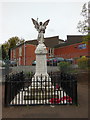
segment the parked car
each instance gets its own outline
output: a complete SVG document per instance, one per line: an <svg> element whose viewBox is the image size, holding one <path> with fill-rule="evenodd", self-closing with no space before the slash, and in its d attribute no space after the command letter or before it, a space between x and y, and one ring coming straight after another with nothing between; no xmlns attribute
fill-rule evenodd
<svg viewBox="0 0 90 120"><path fill-rule="evenodd" d="M17 66L17 62L13 60L9 60L9 64L8 62L9 66L14 67L12 66Z"/></svg>
<svg viewBox="0 0 90 120"><path fill-rule="evenodd" d="M49 65L52 66L57 66L58 63L64 61L64 58L60 57L56 57L58 58L52 58L48 60L50 60Z"/></svg>
<svg viewBox="0 0 90 120"><path fill-rule="evenodd" d="M53 65L53 59L51 57L48 61L48 65L51 66Z"/></svg>
<svg viewBox="0 0 90 120"><path fill-rule="evenodd" d="M47 66L57 66L58 63L65 60L65 59L61 57L56 57L58 58L53 58L47 59ZM35 60L32 62L32 66L35 66L36 65L36 61Z"/></svg>
<svg viewBox="0 0 90 120"><path fill-rule="evenodd" d="M35 66L36 65L36 61L35 59L32 63L32 66Z"/></svg>
<svg viewBox="0 0 90 120"><path fill-rule="evenodd" d="M47 58L47 66L49 66L50 62L49 58L48 60Z"/></svg>
<svg viewBox="0 0 90 120"><path fill-rule="evenodd" d="M48 65L52 66L56 66L57 64L57 59L55 58L51 58L50 60L50 64Z"/></svg>
<svg viewBox="0 0 90 120"><path fill-rule="evenodd" d="M74 60L75 59L69 58L71 59L65 59L66 62L68 62L72 64Z"/></svg>
<svg viewBox="0 0 90 120"><path fill-rule="evenodd" d="M50 64L50 60L48 58L47 60L47 66L51 65ZM36 65L36 61L35 59L32 63L32 66L35 66Z"/></svg>
<svg viewBox="0 0 90 120"><path fill-rule="evenodd" d="M65 61L65 59L61 57L57 57L56 60L57 58L57 65L61 62Z"/></svg>

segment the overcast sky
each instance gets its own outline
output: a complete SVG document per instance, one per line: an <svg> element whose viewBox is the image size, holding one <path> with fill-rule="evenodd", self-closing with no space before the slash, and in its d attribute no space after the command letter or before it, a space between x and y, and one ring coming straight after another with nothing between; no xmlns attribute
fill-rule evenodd
<svg viewBox="0 0 90 120"><path fill-rule="evenodd" d="M45 37L49 37L56 36L58 35L60 39L66 39L67 35L73 35L80 34L77 29L76 26L77 28L78 21L82 19L81 15L80 15L82 8L83 4L88 1L87 0L76 2L69 1L67 2L64 1L60 2L40 2L29 2L25 1L27 2L2 2L0 4L0 39L0 43L4 43L6 41L10 38L16 36L20 37L18 38L23 38L27 41L28 40L32 40L37 38L37 34L38 34L31 20L31 18L37 19L38 16L39 20L40 23L40 21L44 22L48 19L50 19L50 21L48 25L45 33Z"/></svg>

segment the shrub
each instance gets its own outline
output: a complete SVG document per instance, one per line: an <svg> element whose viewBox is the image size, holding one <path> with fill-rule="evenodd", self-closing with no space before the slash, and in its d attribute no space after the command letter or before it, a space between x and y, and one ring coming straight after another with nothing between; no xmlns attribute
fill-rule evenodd
<svg viewBox="0 0 90 120"><path fill-rule="evenodd" d="M85 69L86 68L90 67L90 58L88 58L84 56L81 57L81 58L77 60L77 61L79 68Z"/></svg>
<svg viewBox="0 0 90 120"><path fill-rule="evenodd" d="M28 78L32 77L33 76L33 72L25 72L25 76Z"/></svg>
<svg viewBox="0 0 90 120"><path fill-rule="evenodd" d="M64 62L60 62L58 65L61 72L68 72L69 69L70 71L70 65L72 65L68 62L62 61Z"/></svg>

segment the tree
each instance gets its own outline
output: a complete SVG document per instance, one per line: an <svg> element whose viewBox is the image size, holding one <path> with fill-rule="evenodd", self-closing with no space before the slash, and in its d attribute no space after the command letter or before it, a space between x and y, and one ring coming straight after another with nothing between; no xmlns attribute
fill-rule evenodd
<svg viewBox="0 0 90 120"><path fill-rule="evenodd" d="M86 68L90 68L90 58L88 58L84 56L82 56L82 57L77 60L77 61L79 68L85 69Z"/></svg>
<svg viewBox="0 0 90 120"><path fill-rule="evenodd" d="M10 49L14 47L18 44L20 44L24 42L24 39L20 39L20 38L16 36L11 38L10 38L7 43L8 43Z"/></svg>
<svg viewBox="0 0 90 120"><path fill-rule="evenodd" d="M5 60L3 59L7 58L7 54L5 46L6 45L2 45L2 59Z"/></svg>
<svg viewBox="0 0 90 120"><path fill-rule="evenodd" d="M81 19L78 23L77 27L78 31L82 33L83 34L89 33L88 32L89 28L88 23L88 8L86 7L86 3L85 3L82 8L81 15L82 15L84 20L82 22Z"/></svg>
<svg viewBox="0 0 90 120"><path fill-rule="evenodd" d="M10 49L15 47L15 46L24 42L25 40L21 38L21 39L18 37L16 36L9 39L9 40L2 45L2 59L5 59L9 56L10 59Z"/></svg>
<svg viewBox="0 0 90 120"><path fill-rule="evenodd" d="M0 44L0 61L2 58L2 49Z"/></svg>
<svg viewBox="0 0 90 120"><path fill-rule="evenodd" d="M90 3L88 3L88 7L87 9L87 4L85 3L82 8L81 14L83 17L83 21L79 21L77 27L78 31L82 33L82 34L86 34L87 35L83 37L83 43L89 44L88 43L90 40L90 25L89 18L90 20L89 15L90 13L89 8L90 10L89 5Z"/></svg>
<svg viewBox="0 0 90 120"><path fill-rule="evenodd" d="M90 43L90 32L89 34L83 37L83 42L87 44Z"/></svg>

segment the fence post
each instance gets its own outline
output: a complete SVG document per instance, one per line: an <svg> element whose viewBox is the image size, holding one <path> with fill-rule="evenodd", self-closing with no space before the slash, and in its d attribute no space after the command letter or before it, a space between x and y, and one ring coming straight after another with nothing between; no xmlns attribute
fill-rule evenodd
<svg viewBox="0 0 90 120"><path fill-rule="evenodd" d="M9 104L10 100L10 95L11 93L10 88L11 86L10 85L9 76L6 75L5 78L5 106L6 108Z"/></svg>
<svg viewBox="0 0 90 120"><path fill-rule="evenodd" d="M6 108L8 104L7 99L7 92L8 90L7 85L7 81L5 77L5 91L4 96L5 94L4 99L4 101L5 99L4 104Z"/></svg>
<svg viewBox="0 0 90 120"><path fill-rule="evenodd" d="M73 102L76 106L78 104L77 99L77 81L75 79L73 82Z"/></svg>

